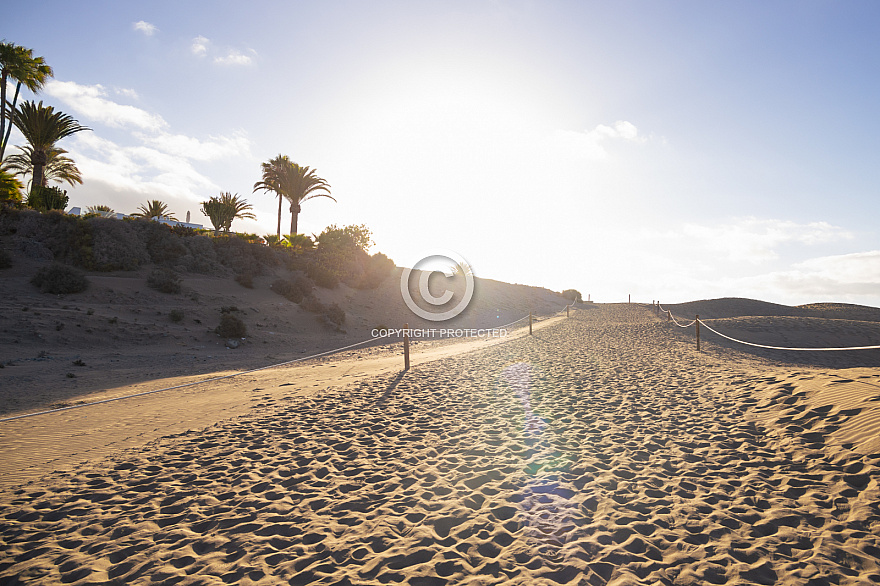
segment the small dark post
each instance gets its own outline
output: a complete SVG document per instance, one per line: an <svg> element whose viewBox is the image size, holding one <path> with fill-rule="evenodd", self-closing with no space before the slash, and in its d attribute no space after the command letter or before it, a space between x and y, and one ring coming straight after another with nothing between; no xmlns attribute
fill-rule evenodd
<svg viewBox="0 0 880 586"><path fill-rule="evenodd" d="M697 352L700 352L700 326L699 315L696 315L695 325L696 327L696 336Z"/></svg>
<svg viewBox="0 0 880 586"><path fill-rule="evenodd" d="M669 310L666 311L667 315L667 322L671 322L671 311Z"/></svg>
<svg viewBox="0 0 880 586"><path fill-rule="evenodd" d="M631 303L631 294L628 294L628 304Z"/></svg>
<svg viewBox="0 0 880 586"><path fill-rule="evenodd" d="M569 310L570 306L566 306L566 314L567 318L571 317L569 315Z"/></svg>
<svg viewBox="0 0 880 586"><path fill-rule="evenodd" d="M403 342L404 350L404 360L405 366L404 370L409 370L410 368L409 342L408 322L404 327L404 338Z"/></svg>
<svg viewBox="0 0 880 586"><path fill-rule="evenodd" d="M532 335L532 313L530 310L529 319L529 334Z"/></svg>

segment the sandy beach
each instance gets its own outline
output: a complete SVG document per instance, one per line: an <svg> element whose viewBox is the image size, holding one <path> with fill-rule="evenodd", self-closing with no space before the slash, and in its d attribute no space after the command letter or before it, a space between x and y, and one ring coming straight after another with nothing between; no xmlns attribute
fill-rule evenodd
<svg viewBox="0 0 880 586"><path fill-rule="evenodd" d="M767 359L712 345L698 356L690 333L673 328L642 305L590 305L535 332L497 344L420 363L404 374L396 368L304 390L277 372L251 375L240 386L246 407L207 427L193 426L138 446L102 454L68 471L52 473L23 486L3 488L0 529L2 583L139 584L862 584L880 581L880 501L878 491L880 373L875 368L827 369L810 365L785 369ZM4 449L59 426L46 419L10 438L8 423L0 429ZM137 405L111 404L116 415L137 419ZM171 411L187 398L168 395L162 400ZM87 408L62 413L63 420L86 415Z"/></svg>

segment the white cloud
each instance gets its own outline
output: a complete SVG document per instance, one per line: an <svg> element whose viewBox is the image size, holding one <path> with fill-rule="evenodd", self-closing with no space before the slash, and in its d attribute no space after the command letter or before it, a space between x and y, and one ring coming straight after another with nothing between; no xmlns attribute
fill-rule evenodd
<svg viewBox="0 0 880 586"><path fill-rule="evenodd" d="M134 135L147 144L153 146L160 152L195 160L204 161L237 156L249 152L250 142L242 132L235 133L231 136L210 137L206 140L200 140L196 138L177 134L163 133L150 136L140 132Z"/></svg>
<svg viewBox="0 0 880 586"><path fill-rule="evenodd" d="M141 32L147 36L151 36L157 32L158 28L154 25L142 20L137 22L133 23L133 29Z"/></svg>
<svg viewBox="0 0 880 586"><path fill-rule="evenodd" d="M880 288L880 251L871 251L822 257L812 259L793 265L796 271L819 278L823 278L850 285L873 285Z"/></svg>
<svg viewBox="0 0 880 586"><path fill-rule="evenodd" d="M708 250L721 255L732 261L757 264L777 259L779 246L789 243L808 245L815 245L853 238L853 234L842 228L823 222L813 222L802 224L787 220L761 219L750 217L742 217L729 222L711 225L685 224L682 229L683 235L690 240L695 250Z"/></svg>
<svg viewBox="0 0 880 586"><path fill-rule="evenodd" d="M239 51L231 48L225 57L216 57L214 60L215 63L226 65L248 65L252 63L252 57ZM248 50L253 56L257 53L252 50Z"/></svg>
<svg viewBox="0 0 880 586"><path fill-rule="evenodd" d="M107 184L117 191L193 199L199 191L219 189L210 179L199 173L187 159L144 146L124 146L91 133L79 133L75 138L70 150L87 183L95 181Z"/></svg>
<svg viewBox="0 0 880 586"><path fill-rule="evenodd" d="M213 62L222 65L250 65L257 54L255 50L249 49L245 52L230 47L225 54L214 56ZM216 55L217 52L209 39L200 35L193 39L191 46L191 52L198 57L206 57L210 54Z"/></svg>
<svg viewBox="0 0 880 586"><path fill-rule="evenodd" d="M206 55L210 44L210 40L200 35L193 39L191 47L191 52L195 55L201 57Z"/></svg>
<svg viewBox="0 0 880 586"><path fill-rule="evenodd" d="M252 61L251 57L231 48L225 57L214 57L214 63L219 63L223 65L250 65ZM251 50L251 54L256 54L256 51Z"/></svg>
<svg viewBox="0 0 880 586"><path fill-rule="evenodd" d="M134 89L124 88L115 88L116 95L121 95L130 98L135 99L139 99L139 95Z"/></svg>
<svg viewBox="0 0 880 586"><path fill-rule="evenodd" d="M609 142L617 142L643 144L647 142L648 138L639 134L638 128L630 122L621 120L616 122L611 126L599 124L594 129L584 132L565 130L557 130L553 135L554 151L563 153L564 155L595 160L602 160L608 157L607 146Z"/></svg>
<svg viewBox="0 0 880 586"><path fill-rule="evenodd" d="M71 108L80 115L84 116L92 121L97 121L116 128L134 127L146 130L156 131L168 125L162 117L133 106L118 104L107 99L107 91L100 84L91 86L54 80L50 80L44 87L44 91L49 95L58 99Z"/></svg>
<svg viewBox="0 0 880 586"><path fill-rule="evenodd" d="M76 112L83 123L93 127L97 132L76 133L65 145L82 173L89 195L111 191L111 199L133 207L135 200L145 195L166 199L179 205L200 201L206 192L216 192L220 189L212 180L197 169L195 164L250 155L250 142L243 132L200 138L167 132L168 125L161 116L136 107L117 104L108 95L108 91L101 85L90 86L52 80L44 90ZM100 130L101 125L122 129L122 137L110 140ZM137 97L135 90L115 89L116 96Z"/></svg>

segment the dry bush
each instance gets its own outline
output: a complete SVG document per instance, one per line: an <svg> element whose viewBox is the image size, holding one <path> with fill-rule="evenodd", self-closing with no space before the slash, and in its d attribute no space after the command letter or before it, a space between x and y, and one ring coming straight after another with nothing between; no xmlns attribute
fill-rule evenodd
<svg viewBox="0 0 880 586"><path fill-rule="evenodd" d="M246 327L244 323L240 318L230 313L221 313L220 323L214 331L221 337L226 338L241 338L246 337L247 333Z"/></svg>
<svg viewBox="0 0 880 586"><path fill-rule="evenodd" d="M81 292L88 288L89 282L85 275L81 271L69 266L57 263L53 263L40 269L31 280L32 284L39 288L44 292L52 294L65 294Z"/></svg>
<svg viewBox="0 0 880 586"><path fill-rule="evenodd" d="M96 217L89 220L92 232L92 255L95 269L103 271L126 270L135 270L140 266L150 262L150 256L147 250L146 243L139 232L130 228L130 223L114 219Z"/></svg>
<svg viewBox="0 0 880 586"><path fill-rule="evenodd" d="M176 273L168 269L163 269L154 269L147 278L147 284L148 286L161 292L171 294L180 293L181 287L180 276Z"/></svg>
<svg viewBox="0 0 880 586"><path fill-rule="evenodd" d="M271 289L280 295L295 303L301 303L306 298L312 296L314 287L314 283L304 275L298 275L292 280L277 279L272 285Z"/></svg>

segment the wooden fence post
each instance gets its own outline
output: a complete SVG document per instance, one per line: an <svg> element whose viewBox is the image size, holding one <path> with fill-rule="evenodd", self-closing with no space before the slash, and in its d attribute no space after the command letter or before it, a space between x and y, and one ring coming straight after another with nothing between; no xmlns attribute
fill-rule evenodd
<svg viewBox="0 0 880 586"><path fill-rule="evenodd" d="M566 317L569 318L569 316L570 318L569 311L570 306L566 306Z"/></svg>
<svg viewBox="0 0 880 586"><path fill-rule="evenodd" d="M530 311L529 318L529 334L532 335L532 311Z"/></svg>
<svg viewBox="0 0 880 586"><path fill-rule="evenodd" d="M697 352L700 352L700 326L699 315L696 315L695 323L696 327L696 338Z"/></svg>
<svg viewBox="0 0 880 586"><path fill-rule="evenodd" d="M405 366L404 370L409 370L410 368L409 342L408 322L404 327L404 338L403 342L404 350L404 362Z"/></svg>

